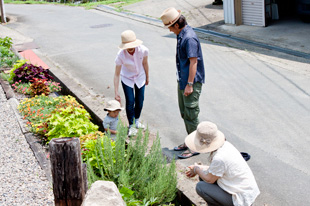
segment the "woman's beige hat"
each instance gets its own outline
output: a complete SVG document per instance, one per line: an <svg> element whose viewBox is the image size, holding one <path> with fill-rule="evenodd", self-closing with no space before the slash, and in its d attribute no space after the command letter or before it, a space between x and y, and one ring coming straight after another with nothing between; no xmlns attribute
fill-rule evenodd
<svg viewBox="0 0 310 206"><path fill-rule="evenodd" d="M131 30L127 30L123 32L122 31L121 38L122 42L119 46L120 49L123 49L134 48L142 44L144 42L138 39L136 39L136 37L135 33Z"/></svg>
<svg viewBox="0 0 310 206"><path fill-rule="evenodd" d="M179 10L177 10L173 7L167 9L162 13L161 17L160 17L163 23L165 28L167 28L171 26L179 19L181 15L181 11Z"/></svg>
<svg viewBox="0 0 310 206"><path fill-rule="evenodd" d="M110 100L107 104L106 108L104 108L104 111L110 111L123 110L122 106L121 108L120 102L119 102L116 100Z"/></svg>
<svg viewBox="0 0 310 206"><path fill-rule="evenodd" d="M201 122L197 127L197 130L193 132L186 137L185 142L186 146L188 146L190 150L192 150L196 152L204 153L211 152L218 149L219 148L223 145L225 141L225 137L223 133L222 132L218 130L217 126L213 123L208 121L203 121L205 122Z"/></svg>

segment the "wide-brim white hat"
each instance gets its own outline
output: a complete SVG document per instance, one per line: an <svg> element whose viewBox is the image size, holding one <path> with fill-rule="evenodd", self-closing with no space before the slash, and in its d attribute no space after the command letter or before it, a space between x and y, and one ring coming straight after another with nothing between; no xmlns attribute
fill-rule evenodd
<svg viewBox="0 0 310 206"><path fill-rule="evenodd" d="M218 130L217 126L213 123L208 121L203 121L205 122L201 122L197 127L197 130L188 135L185 139L185 143L187 147L191 150L201 153L206 153L214 151L221 147L224 144L225 140L225 136L222 132Z"/></svg>
<svg viewBox="0 0 310 206"><path fill-rule="evenodd" d="M104 109L104 111L110 111L123 110L123 109L120 104L121 103L116 100L110 100L107 104L107 105Z"/></svg>
<svg viewBox="0 0 310 206"><path fill-rule="evenodd" d="M167 9L162 13L161 17L160 17L164 25L164 28L167 28L171 26L179 19L181 15L181 11L179 10L177 10L173 7Z"/></svg>
<svg viewBox="0 0 310 206"><path fill-rule="evenodd" d="M127 30L123 32L122 31L121 38L122 42L119 46L120 49L123 49L134 48L142 44L144 42L140 40L136 38L136 37L135 33L131 30Z"/></svg>

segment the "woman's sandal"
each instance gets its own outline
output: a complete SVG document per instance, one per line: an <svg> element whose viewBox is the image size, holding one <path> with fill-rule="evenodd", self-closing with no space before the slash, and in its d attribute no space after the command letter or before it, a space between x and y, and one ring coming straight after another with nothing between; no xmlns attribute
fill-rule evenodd
<svg viewBox="0 0 310 206"><path fill-rule="evenodd" d="M189 148L188 150L183 152L182 154L178 155L178 158L182 159L186 159L196 155L197 155L201 154L197 152L192 152Z"/></svg>
<svg viewBox="0 0 310 206"><path fill-rule="evenodd" d="M182 144L176 147L174 147L174 151L181 151L189 149L188 148L185 144L185 143Z"/></svg>

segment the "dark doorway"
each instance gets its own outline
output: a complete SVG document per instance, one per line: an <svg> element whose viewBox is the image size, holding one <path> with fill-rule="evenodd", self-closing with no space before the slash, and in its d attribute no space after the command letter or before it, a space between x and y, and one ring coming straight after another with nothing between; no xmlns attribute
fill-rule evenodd
<svg viewBox="0 0 310 206"><path fill-rule="evenodd" d="M280 20L288 20L295 19L300 21L309 22L310 22L310 0L265 0L266 12L266 26L271 25L277 21Z"/></svg>

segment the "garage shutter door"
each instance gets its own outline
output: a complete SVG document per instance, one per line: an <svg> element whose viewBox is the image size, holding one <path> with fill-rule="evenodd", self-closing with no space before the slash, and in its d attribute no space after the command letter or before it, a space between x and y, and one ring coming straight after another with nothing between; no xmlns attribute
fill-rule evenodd
<svg viewBox="0 0 310 206"><path fill-rule="evenodd" d="M264 4L264 0L242 0L242 20L244 25L261 26L265 26L265 19Z"/></svg>

